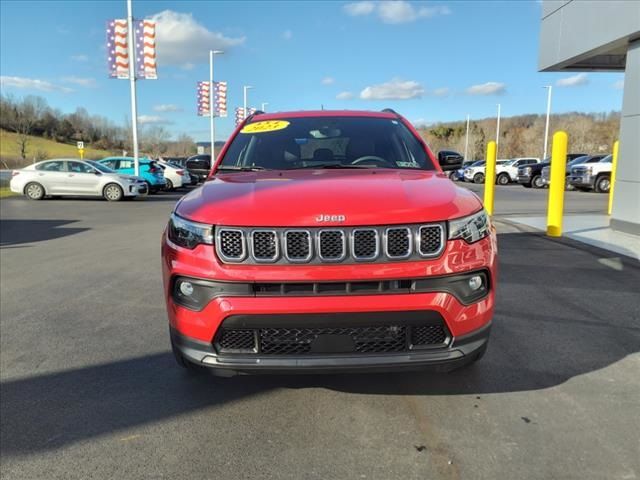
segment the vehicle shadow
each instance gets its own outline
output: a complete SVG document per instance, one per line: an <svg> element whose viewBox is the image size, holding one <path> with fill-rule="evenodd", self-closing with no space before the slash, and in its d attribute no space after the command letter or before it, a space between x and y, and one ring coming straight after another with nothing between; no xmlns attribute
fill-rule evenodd
<svg viewBox="0 0 640 480"><path fill-rule="evenodd" d="M531 232L500 235L500 281L494 325L487 355L478 364L450 373L415 372L345 375L288 375L218 378L203 372L190 374L176 366L169 351L93 366L25 378L4 380L1 385L0 433L3 455L14 456L34 454L109 433L156 422L202 409L219 408L238 399L262 394L279 389L323 388L352 394L433 396L440 395L477 395L529 391L554 387L572 378L603 369L638 352L640 348L639 297L640 269L638 262L594 248L576 248L571 242L552 240ZM605 257L615 261L616 268L598 261Z"/></svg>
<svg viewBox="0 0 640 480"><path fill-rule="evenodd" d="M88 228L70 227L65 226L76 222L78 220L29 220L7 219L0 219L0 248L4 248L27 243L40 242L63 237L83 232L89 230Z"/></svg>

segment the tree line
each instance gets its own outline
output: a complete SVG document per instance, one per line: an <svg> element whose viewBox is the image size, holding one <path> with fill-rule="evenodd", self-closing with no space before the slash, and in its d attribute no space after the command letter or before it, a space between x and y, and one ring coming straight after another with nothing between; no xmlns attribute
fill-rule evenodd
<svg viewBox="0 0 640 480"><path fill-rule="evenodd" d="M609 153L619 134L620 112L598 113L585 113L573 112L550 115L549 143L546 154L550 155L553 131L562 130L568 132L570 152L591 154L600 153ZM501 119L498 153L498 158L543 157L546 115L528 114ZM434 152L451 149L465 154L466 121L458 121L435 124L417 129ZM488 142L496 139L496 117L470 121L467 156L469 160L484 159Z"/></svg>
<svg viewBox="0 0 640 480"><path fill-rule="evenodd" d="M42 137L61 143L72 144L81 141L92 148L109 151L121 155L123 151L132 152L132 137L130 125L120 126L103 116L89 114L85 108L79 107L72 113L64 113L60 110L51 107L44 98L37 96L27 96L20 98L2 94L0 98L0 128L17 134L18 151L22 160L31 160L35 157L46 157L46 152L29 152L30 136ZM152 125L139 128L139 143L141 153L154 157L163 156L185 156L195 154L196 145L193 139L184 133L172 141L170 132L164 126Z"/></svg>

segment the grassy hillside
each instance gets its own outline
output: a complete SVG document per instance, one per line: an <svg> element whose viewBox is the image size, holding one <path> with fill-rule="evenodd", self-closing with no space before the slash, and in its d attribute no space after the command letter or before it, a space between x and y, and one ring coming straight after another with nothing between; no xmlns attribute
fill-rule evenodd
<svg viewBox="0 0 640 480"><path fill-rule="evenodd" d="M75 145L62 144L57 142L40 137L29 137L29 142L27 146L27 161L21 159L19 147L17 141L18 135L9 131L0 130L0 169L9 168L17 168L32 163L35 157L41 159L45 156L48 158L79 158L78 150ZM114 152L85 148L85 158L93 159L97 159L115 154Z"/></svg>

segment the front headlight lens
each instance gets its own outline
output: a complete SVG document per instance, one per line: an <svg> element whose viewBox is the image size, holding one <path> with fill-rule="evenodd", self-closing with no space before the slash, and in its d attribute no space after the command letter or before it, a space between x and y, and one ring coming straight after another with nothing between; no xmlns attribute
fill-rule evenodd
<svg viewBox="0 0 640 480"><path fill-rule="evenodd" d="M482 239L489 235L490 231L490 220L485 210L484 209L477 213L463 218L448 221L449 223L449 240L458 239L462 239L469 243L473 243Z"/></svg>
<svg viewBox="0 0 640 480"><path fill-rule="evenodd" d="M212 226L188 221L172 213L167 229L168 237L170 241L184 248L193 249L199 244L213 245L213 230Z"/></svg>

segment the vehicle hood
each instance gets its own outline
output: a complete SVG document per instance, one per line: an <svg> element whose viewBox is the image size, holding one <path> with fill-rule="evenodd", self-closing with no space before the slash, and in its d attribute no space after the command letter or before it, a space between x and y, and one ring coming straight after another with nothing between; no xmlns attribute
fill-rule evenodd
<svg viewBox="0 0 640 480"><path fill-rule="evenodd" d="M176 213L185 218L202 223L235 226L306 227L340 225L369 225L400 224L439 221L465 216L476 212L483 206L475 194L468 190L457 186L444 175L436 172L371 169L367 170L335 170L244 172L221 174L185 196L176 207ZM345 216L343 221L317 221L319 215L334 216Z"/></svg>

